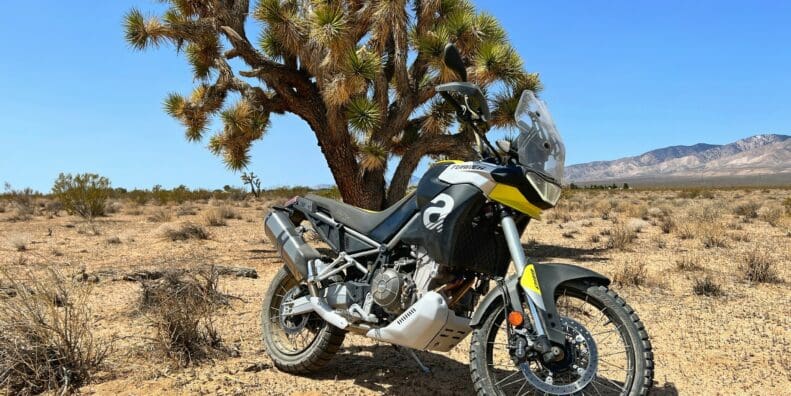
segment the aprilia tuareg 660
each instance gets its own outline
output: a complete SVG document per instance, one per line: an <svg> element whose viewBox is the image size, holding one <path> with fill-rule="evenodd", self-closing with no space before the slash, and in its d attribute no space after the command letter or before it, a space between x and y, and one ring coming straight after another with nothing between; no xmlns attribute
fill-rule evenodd
<svg viewBox="0 0 791 396"><path fill-rule="evenodd" d="M416 191L382 212L371 212L316 195L294 198L282 207L273 208L265 220L265 230L286 264L275 276L262 304L261 326L268 353L279 369L295 374L318 371L340 347L348 330L377 340L417 350L449 351L471 333L470 368L475 390L480 394L603 394L646 395L653 381L653 357L647 332L632 308L607 287L611 280L590 270L567 264L535 263L527 260L519 239L531 219L539 218L543 210L554 207L560 197L565 148L545 104L530 91L523 92L515 114L520 133L514 142L500 141L496 150L485 137L490 115L485 97L476 85L466 82L466 72L456 47L447 45L443 60L463 81L436 86L436 91L455 107L459 121L475 132L481 161L442 161L432 166L419 181ZM304 242L305 222L331 247L322 253ZM516 271L508 276L511 261Z"/></svg>

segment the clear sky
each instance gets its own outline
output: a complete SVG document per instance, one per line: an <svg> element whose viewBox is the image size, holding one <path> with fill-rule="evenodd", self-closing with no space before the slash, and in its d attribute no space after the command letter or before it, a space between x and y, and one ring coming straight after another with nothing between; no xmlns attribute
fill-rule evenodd
<svg viewBox="0 0 791 396"><path fill-rule="evenodd" d="M540 72L545 86L544 96L566 141L568 163L618 158L669 145L730 142L756 133L791 133L791 1L636 1L630 0L530 1L478 0L477 5L500 19L530 71ZM161 103L167 91L188 92L193 83L186 62L170 48L137 53L123 42L122 16L133 4L146 11L162 8L156 1L48 1L9 1L0 15L0 37L4 37L0 62L0 181L47 192L59 172L95 172L108 176L115 186L149 188L154 185L216 188L225 184L240 185L239 176L230 171L201 144L185 142L181 125L163 113ZM267 186L332 184L332 179L309 128L297 118L277 116L268 135L254 146L252 168Z"/></svg>

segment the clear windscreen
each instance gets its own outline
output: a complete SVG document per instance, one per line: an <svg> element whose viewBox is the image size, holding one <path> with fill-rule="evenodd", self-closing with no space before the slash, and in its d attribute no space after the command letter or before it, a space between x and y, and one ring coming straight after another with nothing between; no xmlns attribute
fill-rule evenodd
<svg viewBox="0 0 791 396"><path fill-rule="evenodd" d="M522 94L515 113L515 117L520 133L516 140L517 151L520 164L526 168L526 176L546 202L552 205L556 203L560 195L560 187L563 177L565 154L565 148L551 115L545 103L537 98L532 91L526 90Z"/></svg>

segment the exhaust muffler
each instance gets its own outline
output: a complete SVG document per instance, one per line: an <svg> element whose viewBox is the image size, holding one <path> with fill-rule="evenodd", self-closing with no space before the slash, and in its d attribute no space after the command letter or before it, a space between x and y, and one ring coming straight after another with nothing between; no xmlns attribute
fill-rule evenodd
<svg viewBox="0 0 791 396"><path fill-rule="evenodd" d="M290 273L300 282L307 279L308 275L308 263L313 260L321 258L321 254L314 248L305 242L300 233L297 232L294 225L290 220L286 211L274 209L270 211L265 220L265 232L272 243L277 249L280 255L283 259Z"/></svg>

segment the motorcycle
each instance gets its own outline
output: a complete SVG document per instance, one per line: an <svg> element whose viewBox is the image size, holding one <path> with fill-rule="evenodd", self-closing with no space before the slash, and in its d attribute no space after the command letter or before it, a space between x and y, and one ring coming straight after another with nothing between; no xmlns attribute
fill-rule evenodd
<svg viewBox="0 0 791 396"><path fill-rule="evenodd" d="M444 62L462 81L438 85L435 90L455 108L459 122L475 132L480 161L439 161L429 168L420 180L415 191L382 212L372 212L316 195L293 198L281 207L273 207L265 219L265 231L286 264L274 277L263 300L261 327L267 352L279 370L296 374L316 372L339 350L347 331L412 350L449 351L471 334L470 369L475 391L481 395L505 395L535 392L548 395L591 394L646 395L653 383L653 357L648 334L634 310L609 287L609 278L575 265L532 262L527 259L520 238L531 219L539 219L543 210L553 208L560 198L565 148L545 103L529 90L522 93L515 115L520 132L515 141L497 141L498 151L486 138L490 113L481 88L467 81L465 68L458 50L450 43L443 53ZM328 247L321 252L304 241L306 231L317 234ZM515 271L508 276L511 261Z"/></svg>

